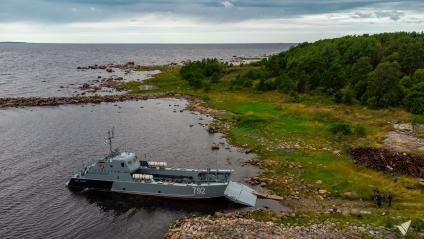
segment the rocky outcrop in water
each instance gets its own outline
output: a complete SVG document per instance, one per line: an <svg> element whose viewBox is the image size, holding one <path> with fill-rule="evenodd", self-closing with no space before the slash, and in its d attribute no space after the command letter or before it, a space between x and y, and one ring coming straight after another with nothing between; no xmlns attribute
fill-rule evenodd
<svg viewBox="0 0 424 239"><path fill-rule="evenodd" d="M80 70L99 70L97 69L105 70L108 72L113 72L113 68L126 69L137 68L141 67L140 65L136 65L134 61L129 61L125 64L112 64L100 65L96 64L87 66L78 66L77 69Z"/></svg>
<svg viewBox="0 0 424 239"><path fill-rule="evenodd" d="M143 95L133 94L125 94L121 95L115 95L93 96L86 96L64 97L29 97L7 98L0 98L0 108L17 107L43 106L51 106L67 104L83 104L92 103L96 104L104 102L119 102L133 100L140 100L155 99L171 97L182 98L190 100L189 97L184 97L178 94L147 94Z"/></svg>
<svg viewBox="0 0 424 239"><path fill-rule="evenodd" d="M90 104L88 103L96 104L104 102L118 102L134 100L146 100L150 99L173 98L182 99L187 100L189 104L186 106L186 110L195 111L200 113L214 116L218 115L223 112L219 111L213 110L207 107L205 103L197 97L188 95L184 95L176 93L156 93L152 94L130 94L94 96L85 96L63 97L27 97L5 98L0 98L0 108L22 107L45 106L52 106L68 104Z"/></svg>

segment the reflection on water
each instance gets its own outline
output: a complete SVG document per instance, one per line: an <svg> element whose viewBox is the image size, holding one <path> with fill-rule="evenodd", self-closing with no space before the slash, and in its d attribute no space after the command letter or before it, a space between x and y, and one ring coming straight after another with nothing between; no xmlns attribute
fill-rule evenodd
<svg viewBox="0 0 424 239"><path fill-rule="evenodd" d="M84 197L90 204L94 204L100 208L105 212L112 211L117 216L124 214L126 214L130 217L135 215L138 211L142 210L150 212L160 209L169 211L169 213L182 211L188 214L207 214L212 213L218 210L231 210L241 208L243 207L241 205L233 203L225 198L208 199L198 200L179 200L156 197L134 195L110 192L94 191L85 191L81 192L74 192L74 197Z"/></svg>

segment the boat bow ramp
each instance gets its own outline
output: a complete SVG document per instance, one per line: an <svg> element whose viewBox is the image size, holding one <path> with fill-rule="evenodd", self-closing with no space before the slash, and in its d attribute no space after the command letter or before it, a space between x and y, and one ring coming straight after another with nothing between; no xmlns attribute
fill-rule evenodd
<svg viewBox="0 0 424 239"><path fill-rule="evenodd" d="M242 184L236 182L230 181L224 193L227 198L234 202L248 206L255 206L257 197L254 193L255 191L249 187L246 186Z"/></svg>

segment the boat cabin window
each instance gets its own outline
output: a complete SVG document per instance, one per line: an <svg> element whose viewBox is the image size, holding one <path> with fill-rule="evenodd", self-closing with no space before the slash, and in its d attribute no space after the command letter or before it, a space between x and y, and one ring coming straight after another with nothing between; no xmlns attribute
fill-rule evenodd
<svg viewBox="0 0 424 239"><path fill-rule="evenodd" d="M121 165L121 167L124 167L124 162L122 162Z"/></svg>

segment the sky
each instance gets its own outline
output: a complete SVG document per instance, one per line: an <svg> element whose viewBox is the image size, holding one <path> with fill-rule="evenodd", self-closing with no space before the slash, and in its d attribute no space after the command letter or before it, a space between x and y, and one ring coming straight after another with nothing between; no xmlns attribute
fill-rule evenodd
<svg viewBox="0 0 424 239"><path fill-rule="evenodd" d="M0 41L18 41L48 43L295 43L356 34L402 31L424 31L424 0L298 0L292 1L282 0L126 0L0 0Z"/></svg>

